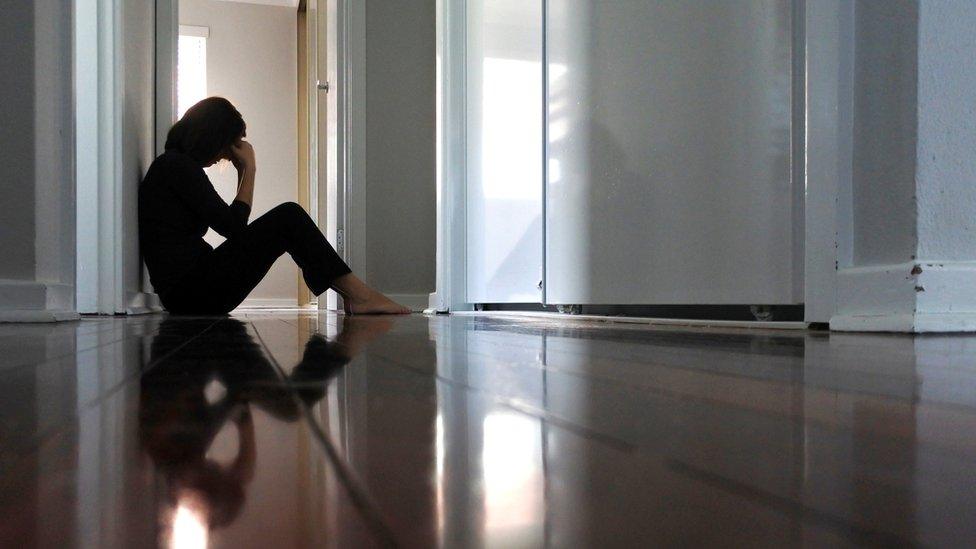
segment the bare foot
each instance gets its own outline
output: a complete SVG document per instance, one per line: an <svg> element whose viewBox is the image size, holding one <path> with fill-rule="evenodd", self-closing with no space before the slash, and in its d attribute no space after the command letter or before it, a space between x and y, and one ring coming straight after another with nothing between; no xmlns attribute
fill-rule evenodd
<svg viewBox="0 0 976 549"><path fill-rule="evenodd" d="M374 295L364 299L343 298L344 311L349 314L411 314L410 309L395 302L379 292L374 291Z"/></svg>
<svg viewBox="0 0 976 549"><path fill-rule="evenodd" d="M350 273L341 277L334 282L333 286L343 298L344 309L347 314L409 314L411 310L393 301L383 294L369 287L354 275Z"/></svg>

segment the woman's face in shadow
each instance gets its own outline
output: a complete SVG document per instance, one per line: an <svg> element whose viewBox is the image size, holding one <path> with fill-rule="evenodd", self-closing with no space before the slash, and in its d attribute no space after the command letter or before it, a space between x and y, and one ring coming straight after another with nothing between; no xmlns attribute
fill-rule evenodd
<svg viewBox="0 0 976 549"><path fill-rule="evenodd" d="M208 168L213 166L221 162L230 162L233 160L233 156L231 146L227 146L219 153L217 157L208 162L204 164L204 168Z"/></svg>

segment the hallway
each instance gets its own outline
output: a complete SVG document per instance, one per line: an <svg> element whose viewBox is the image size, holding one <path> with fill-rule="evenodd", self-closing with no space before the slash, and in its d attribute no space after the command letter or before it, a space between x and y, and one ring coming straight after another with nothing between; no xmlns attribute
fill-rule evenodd
<svg viewBox="0 0 976 549"><path fill-rule="evenodd" d="M571 319L465 316L353 317L296 312L239 312L228 318L171 318L163 315L88 319L72 323L0 326L2 394L0 400L0 546L324 546L489 547L701 545L973 545L976 523L968 519L976 505L976 371L971 361L976 337L851 335L821 332L657 327Z"/></svg>

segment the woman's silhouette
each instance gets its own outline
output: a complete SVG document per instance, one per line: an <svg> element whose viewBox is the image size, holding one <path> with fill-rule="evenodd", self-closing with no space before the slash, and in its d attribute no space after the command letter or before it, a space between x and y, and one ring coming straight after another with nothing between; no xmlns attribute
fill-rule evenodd
<svg viewBox="0 0 976 549"><path fill-rule="evenodd" d="M316 296L333 287L342 296L348 313L402 314L410 311L368 286L352 273L301 206L294 203L280 204L248 225L255 184L256 165L253 147L246 140L246 124L237 109L225 98L212 97L195 104L169 131L164 153L154 161L139 189L139 220L140 242L153 285L167 310L175 313L224 314L238 306L267 273L277 258L288 252L302 270L306 284ZM235 200L229 205L219 196L203 170L221 160L229 160L238 171L238 190ZM214 249L202 239L209 226L226 238L226 242Z"/></svg>

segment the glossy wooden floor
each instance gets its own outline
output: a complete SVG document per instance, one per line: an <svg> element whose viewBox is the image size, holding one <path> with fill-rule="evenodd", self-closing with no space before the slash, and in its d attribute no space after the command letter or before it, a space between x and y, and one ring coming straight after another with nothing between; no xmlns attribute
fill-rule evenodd
<svg viewBox="0 0 976 549"><path fill-rule="evenodd" d="M296 312L235 315L230 318L109 317L55 325L0 325L0 547L363 547L396 545L408 547L576 547L719 546L976 545L976 338L831 335L825 333L654 328L587 321L461 317L351 318Z"/></svg>

